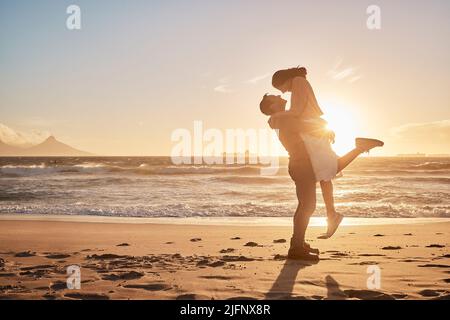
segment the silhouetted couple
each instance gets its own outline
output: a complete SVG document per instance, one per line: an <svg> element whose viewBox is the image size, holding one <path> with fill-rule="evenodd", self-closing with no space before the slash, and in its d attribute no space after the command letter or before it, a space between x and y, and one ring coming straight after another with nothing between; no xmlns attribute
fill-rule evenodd
<svg viewBox="0 0 450 320"><path fill-rule="evenodd" d="M355 148L342 157L338 157L331 147L335 137L333 132L326 128L327 122L320 117L324 114L318 104L312 88L306 78L307 72L304 67L281 70L277 71L272 78L272 85L283 93L291 91L291 102L289 110L286 110L286 100L282 99L280 95L264 95L260 105L261 112L270 117L269 122L270 127L277 130L279 139L289 154L289 174L295 183L298 205L293 221L294 226L288 254L288 258L315 261L319 260L319 250L311 247L305 241L305 234L310 218L316 207L316 182L320 182L327 213L328 231L319 238L325 239L331 237L337 229L343 218L341 214L337 213L334 206L333 185L331 180L361 154L375 147L383 146L383 142L375 139L359 138L355 139Z"/></svg>

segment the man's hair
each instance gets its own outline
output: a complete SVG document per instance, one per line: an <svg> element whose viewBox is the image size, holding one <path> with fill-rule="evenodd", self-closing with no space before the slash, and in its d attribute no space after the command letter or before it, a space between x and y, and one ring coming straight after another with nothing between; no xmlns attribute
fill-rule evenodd
<svg viewBox="0 0 450 320"><path fill-rule="evenodd" d="M307 72L306 68L302 67L294 67L296 68L285 69L275 72L272 78L272 84L275 88L279 88L281 86L287 81L296 77L306 77Z"/></svg>
<svg viewBox="0 0 450 320"><path fill-rule="evenodd" d="M260 109L262 113L268 116L272 115L275 112L273 111L272 111L271 107L274 103L273 98L276 96L272 95L265 94L262 99L260 103Z"/></svg>

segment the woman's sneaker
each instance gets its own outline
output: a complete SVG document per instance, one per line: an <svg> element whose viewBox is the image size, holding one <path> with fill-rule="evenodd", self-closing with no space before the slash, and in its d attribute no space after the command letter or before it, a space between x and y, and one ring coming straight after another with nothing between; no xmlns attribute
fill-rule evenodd
<svg viewBox="0 0 450 320"><path fill-rule="evenodd" d="M367 138L356 138L355 140L355 144L356 148L361 150L363 152L367 152L372 149L376 147L382 147L384 144L384 142L380 140Z"/></svg>

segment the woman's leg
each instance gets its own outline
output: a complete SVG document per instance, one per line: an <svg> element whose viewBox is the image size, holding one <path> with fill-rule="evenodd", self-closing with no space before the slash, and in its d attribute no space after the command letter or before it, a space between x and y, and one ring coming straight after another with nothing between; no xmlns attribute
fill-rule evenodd
<svg viewBox="0 0 450 320"><path fill-rule="evenodd" d="M322 192L323 199L326 207L327 216L329 220L333 218L336 214L335 206L334 205L334 201L333 186L332 181L320 181L320 184Z"/></svg>
<svg viewBox="0 0 450 320"><path fill-rule="evenodd" d="M361 149L355 148L343 156L339 158L338 159L338 168L337 173L341 172L344 168L345 168L353 161L363 152Z"/></svg>
<svg viewBox="0 0 450 320"><path fill-rule="evenodd" d="M343 218L342 214L337 213L334 206L334 201L333 186L332 181L320 181L322 193L327 213L327 230L326 234L319 236L320 239L327 239L331 237L336 231Z"/></svg>

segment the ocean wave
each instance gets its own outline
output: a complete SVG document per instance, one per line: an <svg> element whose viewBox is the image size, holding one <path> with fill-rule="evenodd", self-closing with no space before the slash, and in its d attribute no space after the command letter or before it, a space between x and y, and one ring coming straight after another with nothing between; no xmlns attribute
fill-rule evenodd
<svg viewBox="0 0 450 320"><path fill-rule="evenodd" d="M24 176L43 175L63 173L77 173L90 174L113 173L132 173L140 175L176 175L227 174L252 175L259 175L262 167L252 166L185 166L150 166L145 164L141 164L137 166L122 166L98 163L86 163L71 165L62 165L50 166L43 163L39 165L5 165L0 168L0 173L4 175L15 176Z"/></svg>
<svg viewBox="0 0 450 320"><path fill-rule="evenodd" d="M450 175L450 170L444 169L425 170L423 169L410 170L404 169L344 169L344 174L360 175L381 176L389 176L420 175Z"/></svg>
<svg viewBox="0 0 450 320"><path fill-rule="evenodd" d="M397 178L401 181L408 182L425 182L441 184L446 184L450 185L450 178L442 177L410 177L406 178Z"/></svg>
<svg viewBox="0 0 450 320"><path fill-rule="evenodd" d="M5 175L12 176L24 176L28 175L49 174L53 174L59 171L56 167L48 167L44 164L39 164L41 165L27 165L29 166L20 165L14 166L16 165L7 165L3 166L0 168L0 172Z"/></svg>
<svg viewBox="0 0 450 320"><path fill-rule="evenodd" d="M277 205L272 203L268 205L253 203L249 203L218 206L212 203L207 206L195 207L185 204L158 206L101 206L87 205L80 202L69 205L56 205L52 206L25 204L3 205L0 202L0 214L32 214L44 215L48 214L79 215L109 216L118 217L178 217L182 218L187 217L292 217L295 211L296 203L281 204ZM427 217L450 218L450 206L418 206L382 204L374 205L343 205L337 204L337 211L348 217L385 218L402 218ZM326 216L325 207L319 206L313 216Z"/></svg>
<svg viewBox="0 0 450 320"><path fill-rule="evenodd" d="M430 170L439 170L450 169L450 162L427 162L423 163L417 164L411 166L412 168L421 170L425 169Z"/></svg>
<svg viewBox="0 0 450 320"><path fill-rule="evenodd" d="M279 178L281 177L277 177L255 176L220 176L218 177L214 177L210 179L210 181L221 182L233 183L240 184L269 184L286 183L287 179L287 177Z"/></svg>

